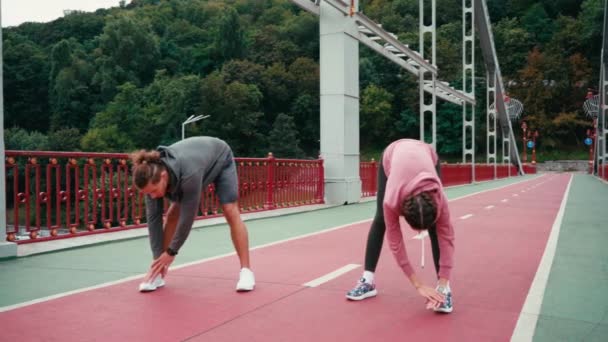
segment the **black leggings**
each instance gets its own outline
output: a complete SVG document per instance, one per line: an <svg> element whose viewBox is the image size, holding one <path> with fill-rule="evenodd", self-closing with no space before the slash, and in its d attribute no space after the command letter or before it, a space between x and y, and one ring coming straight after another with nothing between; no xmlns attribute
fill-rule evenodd
<svg viewBox="0 0 608 342"><path fill-rule="evenodd" d="M368 271L375 272L376 267L378 262L384 239L386 227L383 212L383 202L385 193L387 178L383 168L382 158L381 156L378 169L377 200L377 208L368 236L365 257L365 270ZM440 253L435 225L428 231L431 242L432 252L434 265L437 273L439 273L439 263ZM436 171L440 179L441 177L439 160L436 165Z"/></svg>

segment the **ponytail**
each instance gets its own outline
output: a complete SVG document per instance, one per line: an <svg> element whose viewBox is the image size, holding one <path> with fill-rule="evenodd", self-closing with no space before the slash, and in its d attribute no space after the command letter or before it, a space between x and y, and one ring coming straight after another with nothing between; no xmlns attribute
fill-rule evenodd
<svg viewBox="0 0 608 342"><path fill-rule="evenodd" d="M160 176L165 167L160 158L160 153L157 151L152 151L140 150L130 154L130 158L133 164L132 169L133 179L137 188L141 189L151 182L154 184L160 180Z"/></svg>

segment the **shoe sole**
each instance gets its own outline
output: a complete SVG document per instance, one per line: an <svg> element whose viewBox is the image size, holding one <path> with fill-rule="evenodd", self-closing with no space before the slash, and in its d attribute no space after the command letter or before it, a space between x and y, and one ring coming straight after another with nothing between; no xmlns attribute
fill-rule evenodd
<svg viewBox="0 0 608 342"><path fill-rule="evenodd" d="M440 313L451 313L453 311L453 307L449 308L445 308L447 309L442 308L434 309L435 312Z"/></svg>
<svg viewBox="0 0 608 342"><path fill-rule="evenodd" d="M347 294L346 297L347 299L355 301L359 301L368 298L375 297L377 294L377 290L375 289L373 290L368 292L360 296L354 297L356 296L351 296Z"/></svg>
<svg viewBox="0 0 608 342"><path fill-rule="evenodd" d="M156 290L165 286L165 284L164 282L160 284L155 286L155 287L144 288L142 289L141 285L139 288L139 292L152 292Z"/></svg>
<svg viewBox="0 0 608 342"><path fill-rule="evenodd" d="M149 288L141 288L140 286L139 291L140 292L144 293L148 292L152 292L154 291L159 287Z"/></svg>
<svg viewBox="0 0 608 342"><path fill-rule="evenodd" d="M236 290L238 292L248 292L254 290L255 286L255 285L251 287L237 287Z"/></svg>

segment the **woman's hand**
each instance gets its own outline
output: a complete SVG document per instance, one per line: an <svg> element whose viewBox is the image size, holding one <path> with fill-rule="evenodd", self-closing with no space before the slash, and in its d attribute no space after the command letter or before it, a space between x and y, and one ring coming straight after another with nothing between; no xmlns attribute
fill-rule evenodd
<svg viewBox="0 0 608 342"><path fill-rule="evenodd" d="M441 293L430 287L423 285L416 287L418 293L422 296L427 300L426 305L427 303L426 309L432 309L437 307L444 302L445 298Z"/></svg>
<svg viewBox="0 0 608 342"><path fill-rule="evenodd" d="M165 276L167 272L168 268L172 263L176 257L170 255L166 252L163 252L160 257L154 260L151 266L151 268L146 278L145 277L145 282L151 282L159 275Z"/></svg>

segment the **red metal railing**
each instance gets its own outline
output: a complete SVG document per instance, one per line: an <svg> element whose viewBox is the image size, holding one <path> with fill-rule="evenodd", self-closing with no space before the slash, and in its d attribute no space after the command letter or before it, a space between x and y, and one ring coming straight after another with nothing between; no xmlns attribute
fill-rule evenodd
<svg viewBox="0 0 608 342"><path fill-rule="evenodd" d="M6 151L7 240L23 243L129 229L145 226L145 211L143 197L132 184L127 154L111 153L90 153ZM275 159L271 154L266 158L236 158L239 180L240 206L243 213L312 204L323 203L324 193L324 169L322 160ZM441 164L443 186L468 184L472 182L470 164ZM362 197L376 196L378 161L360 162L360 174L362 185ZM494 165L476 164L476 181L481 181L508 177L518 175L515 166L498 165L494 171ZM221 210L214 186L210 185L202 194L198 219L220 215ZM536 173L535 165L524 164L525 173Z"/></svg>
<svg viewBox="0 0 608 342"><path fill-rule="evenodd" d="M444 186L451 186L469 184L473 182L472 175L472 168L471 164L441 164L442 182ZM512 165L496 165L496 172L494 169L494 164L475 164L475 181L486 181L496 179L505 178L518 175L518 171L516 167ZM525 173L536 173L536 166L524 166Z"/></svg>
<svg viewBox="0 0 608 342"><path fill-rule="evenodd" d="M359 172L362 185L362 197L367 197L376 196L377 190L377 176L378 164L373 158L371 162L360 162L360 167Z"/></svg>
<svg viewBox="0 0 608 342"><path fill-rule="evenodd" d="M7 240L23 243L129 229L145 226L145 213L143 195L133 186L127 154L17 151L6 151ZM235 158L239 176L240 207L244 213L310 204L323 203L324 170L322 160L275 159L270 153L268 158ZM212 184L201 195L200 210L196 218L201 218L219 215L221 210Z"/></svg>
<svg viewBox="0 0 608 342"><path fill-rule="evenodd" d="M452 164L442 163L441 168L442 182L444 186L451 186L468 184L472 183L471 164ZM360 162L360 176L362 184L362 197L376 196L377 187L377 171L378 163L372 160L371 162ZM500 165L496 165L496 178L495 175L494 164L475 164L475 181L484 181L509 177L509 166L511 169L511 176L518 175L516 166ZM536 174L536 165L526 164L524 170L526 174Z"/></svg>
<svg viewBox="0 0 608 342"><path fill-rule="evenodd" d="M523 164L523 169L525 174L536 174L537 172L536 164Z"/></svg>

